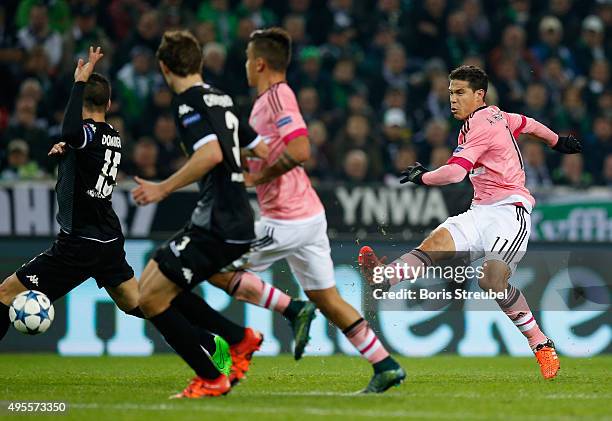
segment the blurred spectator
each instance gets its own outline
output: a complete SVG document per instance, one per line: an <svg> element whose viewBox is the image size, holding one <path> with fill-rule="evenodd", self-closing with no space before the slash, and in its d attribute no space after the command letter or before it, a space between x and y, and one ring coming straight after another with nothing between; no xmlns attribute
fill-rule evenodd
<svg viewBox="0 0 612 421"><path fill-rule="evenodd" d="M191 27L195 19L193 12L182 0L161 0L160 4L156 7L159 14L159 18L162 31L182 29L186 27Z"/></svg>
<svg viewBox="0 0 612 421"><path fill-rule="evenodd" d="M207 43L212 42L217 42L218 38L215 32L215 23L207 21L205 22L200 22L194 25L193 33L196 38L201 46L206 46ZM229 45L229 43L225 43L223 44Z"/></svg>
<svg viewBox="0 0 612 421"><path fill-rule="evenodd" d="M559 58L554 57L547 60L544 65L542 78L542 82L546 85L551 98L551 102L555 105L560 105L562 101L562 94L571 82L571 78L569 72L563 68L562 64Z"/></svg>
<svg viewBox="0 0 612 421"><path fill-rule="evenodd" d="M505 59L515 63L517 69L518 75L522 81L528 81L534 77L539 77L540 73L540 64L532 51L526 47L527 36L525 30L517 25L510 25L504 29L501 43L491 51L489 58L495 75L502 72L501 66Z"/></svg>
<svg viewBox="0 0 612 421"><path fill-rule="evenodd" d="M78 58L87 59L90 46L100 46L104 54L104 58L96 67L96 71L102 73L107 73L112 61L113 48L110 40L102 28L97 26L96 10L87 3L81 3L75 8L74 15L74 23L72 27L64 33L63 40L63 48L62 71L66 72L73 72Z"/></svg>
<svg viewBox="0 0 612 421"><path fill-rule="evenodd" d="M142 46L135 46L131 52L131 61L122 67L117 74L117 80L118 84L117 88L123 114L129 127L135 127L144 110L142 104L150 102L153 96L154 87L163 82L161 76L154 65L153 60L153 52L147 48Z"/></svg>
<svg viewBox="0 0 612 421"><path fill-rule="evenodd" d="M45 1L37 0L20 0L16 15L17 28L25 28L31 21L32 14L32 9L43 4L46 6L49 23L49 27L54 31L57 31L61 33L68 29L71 21L70 13L69 2L64 0Z"/></svg>
<svg viewBox="0 0 612 421"><path fill-rule="evenodd" d="M525 86L519 77L517 63L508 58L501 58L495 76L494 84L499 94L500 108L512 112L519 110L522 106L523 99L525 94Z"/></svg>
<svg viewBox="0 0 612 421"><path fill-rule="evenodd" d="M140 14L136 28L132 32L122 43L117 52L114 65L115 69L119 69L121 66L129 61L132 53L136 47L145 48L153 52L157 50L160 41L161 29L158 12L150 10Z"/></svg>
<svg viewBox="0 0 612 421"><path fill-rule="evenodd" d="M108 6L108 12L111 17L112 29L115 40L122 41L128 37L132 29L139 20L139 19L150 7L145 0L112 0L110 6Z"/></svg>
<svg viewBox="0 0 612 421"><path fill-rule="evenodd" d="M404 110L399 108L391 108L385 112L383 120L382 141L384 166L386 171L393 171L395 157L400 149L410 141L411 133L407 126L407 120Z"/></svg>
<svg viewBox="0 0 612 421"><path fill-rule="evenodd" d="M274 12L263 6L264 0L242 0L236 10L236 12L239 18L248 18L253 22L256 28L262 28L272 26L277 23L277 18Z"/></svg>
<svg viewBox="0 0 612 421"><path fill-rule="evenodd" d="M612 154L608 154L605 158L603 167L602 178L602 183L603 185L608 187L612 187Z"/></svg>
<svg viewBox="0 0 612 421"><path fill-rule="evenodd" d="M333 156L338 166L350 150L359 149L365 152L368 158L368 177L374 179L382 174L383 164L379 146L371 135L371 129L369 121L365 116L359 115L353 115L348 117L345 127L339 131L334 142L334 147Z"/></svg>
<svg viewBox="0 0 612 421"><path fill-rule="evenodd" d="M386 185L394 187L400 185L401 172L407 169L410 165L414 165L417 160L417 155L414 147L407 145L403 145L394 156L392 169L385 175L383 180Z"/></svg>
<svg viewBox="0 0 612 421"><path fill-rule="evenodd" d="M348 103L348 98L356 88L355 83L355 64L349 57L338 61L334 68L331 86L331 95L333 107L337 109L343 109L347 107Z"/></svg>
<svg viewBox="0 0 612 421"><path fill-rule="evenodd" d="M332 170L330 157L330 146L328 142L328 134L327 129L324 123L318 120L313 120L308 123L309 138L311 145L311 151L310 158L304 165L305 168L310 176L318 180L325 180L331 176Z"/></svg>
<svg viewBox="0 0 612 421"><path fill-rule="evenodd" d="M320 116L319 107L319 99L317 90L313 87L303 87L298 93L297 97L300 110L304 119L307 123L313 120L317 120Z"/></svg>
<svg viewBox="0 0 612 421"><path fill-rule="evenodd" d="M451 118L449 101L448 86L449 83L447 75L439 73L432 77L430 89L425 101L425 109L427 118L438 119L447 119Z"/></svg>
<svg viewBox="0 0 612 421"><path fill-rule="evenodd" d="M586 169L593 174L602 174L604 157L609 154L612 154L612 121L604 116L597 116L593 122L593 133L584 140L584 150L583 154L586 162Z"/></svg>
<svg viewBox="0 0 612 421"><path fill-rule="evenodd" d="M414 139L418 142L419 150L419 159L421 163L430 162L432 150L437 147L449 145L449 124L447 120L443 119L432 119L427 124L425 128L424 133L420 133L417 139Z"/></svg>
<svg viewBox="0 0 612 421"><path fill-rule="evenodd" d="M7 166L0 174L0 180L4 181L27 180L41 179L45 177L45 173L41 170L36 162L30 160L28 144L23 140L19 139L15 139L8 143L7 152Z"/></svg>
<svg viewBox="0 0 612 421"><path fill-rule="evenodd" d="M134 176L138 176L147 179L151 179L158 180L163 178L159 170L158 161L159 150L157 145L154 140L149 137L143 137L138 140L133 149L131 160L122 161L123 170L127 175Z"/></svg>
<svg viewBox="0 0 612 421"><path fill-rule="evenodd" d="M283 20L283 28L290 34L292 41L292 60L299 56L300 53L303 48L307 47L310 41L306 31L306 21L303 16L296 14L289 14Z"/></svg>
<svg viewBox="0 0 612 421"><path fill-rule="evenodd" d="M558 19L562 25L564 34L563 41L566 44L572 43L578 36L580 31L580 22L579 17L574 11L572 6L573 0L549 0L548 7L550 14Z"/></svg>
<svg viewBox="0 0 612 421"><path fill-rule="evenodd" d="M362 150L354 149L348 151L345 156L342 168L343 168L343 172L342 176L343 180L347 182L358 183L367 181L369 169L369 162L368 155Z"/></svg>
<svg viewBox="0 0 612 421"><path fill-rule="evenodd" d="M583 166L583 156L580 154L572 154L570 155L563 155L561 162L561 166L557 169L553 175L553 177L555 184L577 188L586 188L592 185L592 175L584 171Z"/></svg>
<svg viewBox="0 0 612 421"><path fill-rule="evenodd" d="M435 56L443 56L444 50L446 30L447 4L446 0L424 0L421 7L416 3L416 9L411 13L412 21L408 24L409 32L409 40L410 50L419 57L428 58Z"/></svg>
<svg viewBox="0 0 612 421"><path fill-rule="evenodd" d="M582 25L582 32L575 51L576 62L578 70L582 75L587 75L594 60L604 60L611 56L610 45L605 46L604 43L605 38L603 21L597 15L590 15L585 18Z"/></svg>
<svg viewBox="0 0 612 421"><path fill-rule="evenodd" d="M589 80L585 88L586 97L587 103L591 110L595 109L597 100L604 91L611 88L610 83L610 68L608 60L602 59L598 59L592 62L589 74Z"/></svg>
<svg viewBox="0 0 612 421"><path fill-rule="evenodd" d="M5 133L5 138L12 139L16 138L24 140L28 144L30 158L36 162L41 167L46 168L50 165L47 159L47 153L51 146L44 128L44 122L38 120L36 112L36 103L33 98L24 97L17 100L14 114Z"/></svg>
<svg viewBox="0 0 612 421"><path fill-rule="evenodd" d="M352 58L353 62L359 62L364 58L360 48L355 44L353 42L354 32L351 28L344 26L334 26L331 30L328 36L327 42L320 47L321 56L323 61L323 66L324 70L329 71L334 68L334 67L340 59Z"/></svg>
<svg viewBox="0 0 612 421"><path fill-rule="evenodd" d="M164 178L175 172L185 161L185 157L178 147L176 127L172 114L162 114L156 119L154 127L154 137L158 147L159 152L159 156L157 160L157 164L159 169L159 177Z"/></svg>
<svg viewBox="0 0 612 421"><path fill-rule="evenodd" d="M526 187L529 189L552 186L552 181L546 163L544 150L544 146L540 143L536 141L526 141L521 144L522 155L524 162L524 168L526 180Z"/></svg>
<svg viewBox="0 0 612 421"><path fill-rule="evenodd" d="M488 17L483 13L480 0L465 0L462 5L462 9L466 17L466 23L469 32L476 42L484 46L487 46L491 30L491 26Z"/></svg>
<svg viewBox="0 0 612 421"><path fill-rule="evenodd" d="M582 97L580 88L575 86L571 86L564 91L562 106L558 108L553 120L555 130L558 132L571 132L583 137L589 132L591 121L589 117L587 108Z"/></svg>
<svg viewBox="0 0 612 421"><path fill-rule="evenodd" d="M522 110L522 114L533 118L550 127L551 125L551 119L549 118L548 101L548 93L544 84L535 82L528 85L525 95L525 104Z"/></svg>
<svg viewBox="0 0 612 421"><path fill-rule="evenodd" d="M226 51L222 44L215 42L210 42L203 47L203 77L206 82L219 89L225 92L229 92L231 88L231 80L225 71Z"/></svg>
<svg viewBox="0 0 612 421"><path fill-rule="evenodd" d="M218 41L227 44L231 43L235 37L238 24L238 17L229 9L229 0L210 0L202 2L197 12L197 18L202 22L211 23L216 31L216 37Z"/></svg>
<svg viewBox="0 0 612 421"><path fill-rule="evenodd" d="M250 92L246 78L245 64L246 58L245 52L247 47L250 34L257 28L250 18L241 18L238 23L237 36L228 51L226 62L226 72L230 75L232 82L232 89L227 93L237 96L245 96ZM239 104L241 99L237 98Z"/></svg>
<svg viewBox="0 0 612 421"><path fill-rule="evenodd" d="M455 68L462 64L465 57L469 54L477 54L479 51L479 44L472 37L470 33L466 15L464 11L460 10L456 10L449 15L447 21L446 52L446 64L451 68Z"/></svg>
<svg viewBox="0 0 612 421"><path fill-rule="evenodd" d="M321 71L321 61L319 49L313 46L302 49L299 56L299 67L294 73L289 75L290 82L294 90L298 91L304 87L311 87L317 90L320 104L322 109L328 109L332 107L331 92L331 80L328 74Z"/></svg>
<svg viewBox="0 0 612 421"><path fill-rule="evenodd" d="M553 16L546 16L540 21L539 28L539 42L533 47L533 51L540 63L544 63L548 59L552 57L558 57L561 61L567 70L575 71L575 65L572 54L568 47L562 43L563 37L563 28L559 19Z"/></svg>
<svg viewBox="0 0 612 421"><path fill-rule="evenodd" d="M53 70L59 65L62 55L62 40L60 34L51 28L49 24L48 7L45 3L34 2L29 11L28 26L21 28L17 35L19 46L30 52L33 48L38 46L42 48L49 62L50 66Z"/></svg>
<svg viewBox="0 0 612 421"><path fill-rule="evenodd" d="M452 154L452 150L447 146L436 146L432 151L430 157L429 165L427 169L434 170L446 164L448 160Z"/></svg>

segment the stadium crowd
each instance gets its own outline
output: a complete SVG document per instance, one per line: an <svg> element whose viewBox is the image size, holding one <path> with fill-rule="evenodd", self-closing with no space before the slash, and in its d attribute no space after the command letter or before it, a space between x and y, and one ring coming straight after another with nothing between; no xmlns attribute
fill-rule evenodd
<svg viewBox="0 0 612 421"><path fill-rule="evenodd" d="M190 28L202 44L205 58L203 73L206 81L232 95L242 108L245 124L254 96L245 79L245 47L250 33L258 28L280 25L293 37L294 47L288 81L295 91L308 126L313 152L306 168L315 181L378 182L397 185L399 172L417 160L432 169L444 164L453 151L460 126L450 115L447 72L464 62L485 67L491 79L486 103L499 105L503 110L532 116L561 134L573 133L584 142L584 155L560 155L527 138L520 140L529 187L564 185L581 188L593 185L612 185L612 88L610 78L612 0L422 0L158 0L80 0L4 0L0 7L0 180L54 178L56 163L46 157L51 145L58 141L63 113L72 85L75 62L84 57L89 46L101 46L105 55L96 70L110 77L113 85L112 106L108 122L120 132L129 156L122 160L122 177L137 175L151 179L166 177L185 161L175 142L176 130L170 106L172 97L158 70L155 52L164 29Z"/></svg>

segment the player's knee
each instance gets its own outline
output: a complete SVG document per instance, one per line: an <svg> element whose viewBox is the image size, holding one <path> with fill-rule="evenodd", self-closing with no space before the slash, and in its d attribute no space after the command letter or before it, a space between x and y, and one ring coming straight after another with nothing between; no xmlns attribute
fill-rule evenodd
<svg viewBox="0 0 612 421"><path fill-rule="evenodd" d="M153 294L149 294L145 289L138 298L137 305L142 311L145 316L150 317L154 316L160 313L159 308L160 310L160 303Z"/></svg>

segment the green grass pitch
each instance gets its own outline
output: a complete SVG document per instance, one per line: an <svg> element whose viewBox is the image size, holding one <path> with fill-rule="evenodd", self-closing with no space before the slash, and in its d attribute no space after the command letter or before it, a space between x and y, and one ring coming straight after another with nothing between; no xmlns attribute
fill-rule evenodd
<svg viewBox="0 0 612 421"><path fill-rule="evenodd" d="M561 358L562 369L558 378L548 382L541 379L535 359L506 357L488 358L471 358L448 356L425 358L399 358L408 373L406 383L381 395L356 396L351 393L366 385L372 371L367 363L355 356L307 357L297 363L289 356L255 358L249 377L225 397L194 400L168 400L169 395L182 389L192 373L176 356L170 354L141 358L100 357L96 358L73 358L45 355L0 354L0 419L40 419L41 414L23 415L8 414L6 408L9 401L66 401L69 410L55 419L86 420L254 420L366 419L487 420L595 420L612 419L612 356L583 359Z"/></svg>

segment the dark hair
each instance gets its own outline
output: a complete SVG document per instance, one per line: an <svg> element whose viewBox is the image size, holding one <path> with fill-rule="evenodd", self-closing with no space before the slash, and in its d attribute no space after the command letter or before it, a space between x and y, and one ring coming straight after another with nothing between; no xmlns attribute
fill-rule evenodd
<svg viewBox="0 0 612 421"><path fill-rule="evenodd" d="M84 88L83 101L85 108L94 109L101 109L105 111L106 107L111 96L111 88L110 83L106 77L98 73L93 72L90 76Z"/></svg>
<svg viewBox="0 0 612 421"><path fill-rule="evenodd" d="M474 91L482 89L486 94L488 87L488 77L485 71L480 68L476 66L470 65L462 65L451 72L449 76L449 80L456 80L467 81L470 88Z"/></svg>
<svg viewBox="0 0 612 421"><path fill-rule="evenodd" d="M192 74L201 73L203 61L202 49L196 38L189 32L184 30L180 31L166 31L163 35L161 43L156 53L156 57L166 65L170 71L178 76L183 77Z"/></svg>
<svg viewBox="0 0 612 421"><path fill-rule="evenodd" d="M276 27L266 29L258 30L251 33L249 40L249 44L251 44L255 57L259 57L264 58L271 69L278 71L284 71L288 68L291 58L291 37L283 28Z"/></svg>

